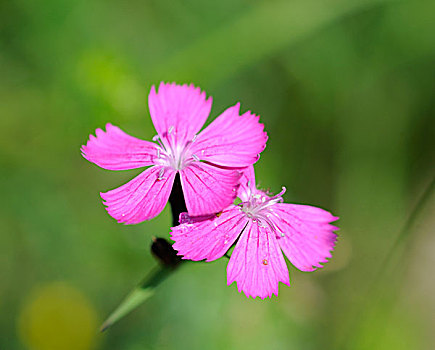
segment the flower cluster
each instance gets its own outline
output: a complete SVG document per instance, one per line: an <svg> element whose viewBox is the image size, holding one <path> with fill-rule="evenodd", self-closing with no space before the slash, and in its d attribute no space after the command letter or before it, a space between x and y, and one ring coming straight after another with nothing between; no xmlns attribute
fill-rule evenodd
<svg viewBox="0 0 435 350"><path fill-rule="evenodd" d="M285 204L281 198L285 191L273 196L256 188L253 165L266 146L267 136L258 117L250 112L240 113L240 104L230 107L200 132L210 112L212 99L193 86L161 83L157 92L153 86L149 96L150 114L157 133L152 142L141 140L127 134L117 127L110 124L106 124L106 132L98 128L81 150L85 158L103 168L111 170L120 170L149 167L129 182L120 187L101 194L108 213L120 223L135 224L154 218L163 210L169 198L176 174L180 176L187 212L180 215L180 225L172 228L173 246L184 259L212 261L221 257L235 244L227 269L228 284L237 281L238 289L248 296L264 298L278 293L279 281L289 285L289 275L282 251L294 266L303 271L313 271L330 258L336 239L334 231L338 228L329 223L339 219L323 209L305 205ZM237 196L242 202L237 205L233 204Z"/></svg>

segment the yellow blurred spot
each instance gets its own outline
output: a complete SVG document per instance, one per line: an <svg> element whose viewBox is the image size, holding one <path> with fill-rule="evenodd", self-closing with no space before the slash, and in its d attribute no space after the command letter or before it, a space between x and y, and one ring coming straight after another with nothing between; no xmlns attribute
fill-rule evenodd
<svg viewBox="0 0 435 350"><path fill-rule="evenodd" d="M94 348L98 327L96 313L94 308L85 296L77 289L67 283L59 282L54 282L32 290L23 304L21 312L18 319L18 328L20 337L23 343L31 350L86 350Z"/></svg>

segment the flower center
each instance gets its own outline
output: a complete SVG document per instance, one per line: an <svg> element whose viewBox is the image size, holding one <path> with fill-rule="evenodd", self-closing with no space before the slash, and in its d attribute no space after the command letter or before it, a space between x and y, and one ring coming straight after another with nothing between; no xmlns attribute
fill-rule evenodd
<svg viewBox="0 0 435 350"><path fill-rule="evenodd" d="M274 196L270 197L265 193L263 191L257 190L249 194L249 199L241 204L241 210L245 213L248 218L252 219L253 222L258 222L258 224L264 227L267 225L275 232L278 231L275 226L273 222L270 218L272 215L276 215L273 210L273 205L277 203L283 202L282 195L286 192L286 188L284 186L281 192ZM280 234L283 236L283 233Z"/></svg>
<svg viewBox="0 0 435 350"><path fill-rule="evenodd" d="M174 129L174 127L170 127L166 133L161 137L157 135L153 137L153 141L157 142L159 146L157 148L157 158L156 163L163 166L159 173L158 178L161 181L164 177L164 173L166 169L170 168L176 171L180 171L188 166L192 163L201 160L196 155L191 153L190 146L196 139L196 134L192 140L185 142L180 142L176 135L177 133Z"/></svg>

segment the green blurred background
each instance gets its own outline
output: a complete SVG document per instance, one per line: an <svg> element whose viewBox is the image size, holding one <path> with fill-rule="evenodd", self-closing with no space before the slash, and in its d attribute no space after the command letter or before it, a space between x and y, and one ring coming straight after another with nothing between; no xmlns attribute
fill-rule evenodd
<svg viewBox="0 0 435 350"><path fill-rule="evenodd" d="M340 0L314 1L215 0L119 0L49 0L37 1L3 0L0 9L0 349L64 350L117 349L435 349L435 281L432 267L435 262L435 202L433 196L417 212L415 223L398 244L394 245L411 212L433 178L435 147L435 1ZM186 266L161 285L153 298L106 333L98 334L98 326L136 283L157 264L148 252L152 235L168 237L171 217L168 206L157 219L134 226L119 225L107 215L98 193L119 186L140 171L105 172L82 158L79 149L95 129L111 122L131 134L149 140L155 134L147 108L147 95L151 86L163 80L197 84L214 98L211 120L234 102L260 115L269 135L268 145L256 167L259 183L275 192L286 185L285 201L322 206L340 217L340 236L332 261L316 273L303 273L290 266L292 287L281 287L279 296L270 300L248 299L226 284L226 258L213 263Z"/></svg>

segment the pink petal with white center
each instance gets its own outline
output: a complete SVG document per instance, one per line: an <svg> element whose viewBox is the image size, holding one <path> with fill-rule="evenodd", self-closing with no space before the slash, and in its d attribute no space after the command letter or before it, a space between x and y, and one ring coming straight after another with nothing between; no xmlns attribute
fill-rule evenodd
<svg viewBox="0 0 435 350"><path fill-rule="evenodd" d="M238 191L238 197L243 201L248 201L252 193L253 193L257 192L255 178L255 173L253 165L252 165L248 167L244 169L243 169L241 178L240 179L240 185Z"/></svg>
<svg viewBox="0 0 435 350"><path fill-rule="evenodd" d="M225 111L218 117L206 128L199 134L195 141L191 146L192 153L196 155L199 159L223 166L240 168L248 166L258 161L259 155L265 148L267 139L267 134L263 131L264 125L259 123L259 117L248 111L241 116L239 115L240 105L239 103Z"/></svg>
<svg viewBox="0 0 435 350"><path fill-rule="evenodd" d="M181 180L186 206L190 215L193 216L216 213L222 210L234 202L237 193L238 183L241 174L238 170L224 169L202 162L194 162L180 172Z"/></svg>
<svg viewBox="0 0 435 350"><path fill-rule="evenodd" d="M155 144L134 137L127 134L117 127L107 123L105 132L101 129L96 129L96 137L92 135L86 145L82 146L81 150L83 157L101 167L110 170L124 170L137 168L152 165L157 154L157 148Z"/></svg>
<svg viewBox="0 0 435 350"><path fill-rule="evenodd" d="M113 190L101 194L108 213L120 223L131 224L136 224L153 218L159 214L164 208L169 198L176 173L172 170L168 170L162 175L162 166L154 166L146 170L124 185Z"/></svg>
<svg viewBox="0 0 435 350"><path fill-rule="evenodd" d="M258 296L263 299L266 297L271 297L273 294L278 295L278 286L279 282L290 285L288 270L283 256L276 239L276 236L269 227L264 227L255 222L251 221L241 236L234 249L227 267L227 281L228 285L236 281L239 292L243 291L246 295L254 298Z"/></svg>
<svg viewBox="0 0 435 350"><path fill-rule="evenodd" d="M190 141L201 128L205 122L210 112L212 103L212 97L206 98L206 94L198 88L192 85L178 85L174 83L168 84L162 83L159 84L158 93L153 85L148 99L150 114L156 130L163 142L167 145L165 138L170 134L179 141L183 142Z"/></svg>
<svg viewBox="0 0 435 350"><path fill-rule="evenodd" d="M284 233L284 237L278 237L278 243L291 263L300 270L305 271L312 271L322 267L321 263L326 263L328 258L332 257L331 252L334 248L337 236L333 231L339 228L329 223L339 219L323 209L306 205L300 205L281 203L273 205L273 214L270 218L279 230Z"/></svg>
<svg viewBox="0 0 435 350"><path fill-rule="evenodd" d="M195 261L203 260L212 261L222 257L228 250L243 230L248 221L245 215L241 212L239 207L232 205L221 212L218 216L214 215L207 219L198 221L193 217L185 223L172 228L171 236L174 242L173 248L178 251L178 255L182 255L184 259L189 259Z"/></svg>

